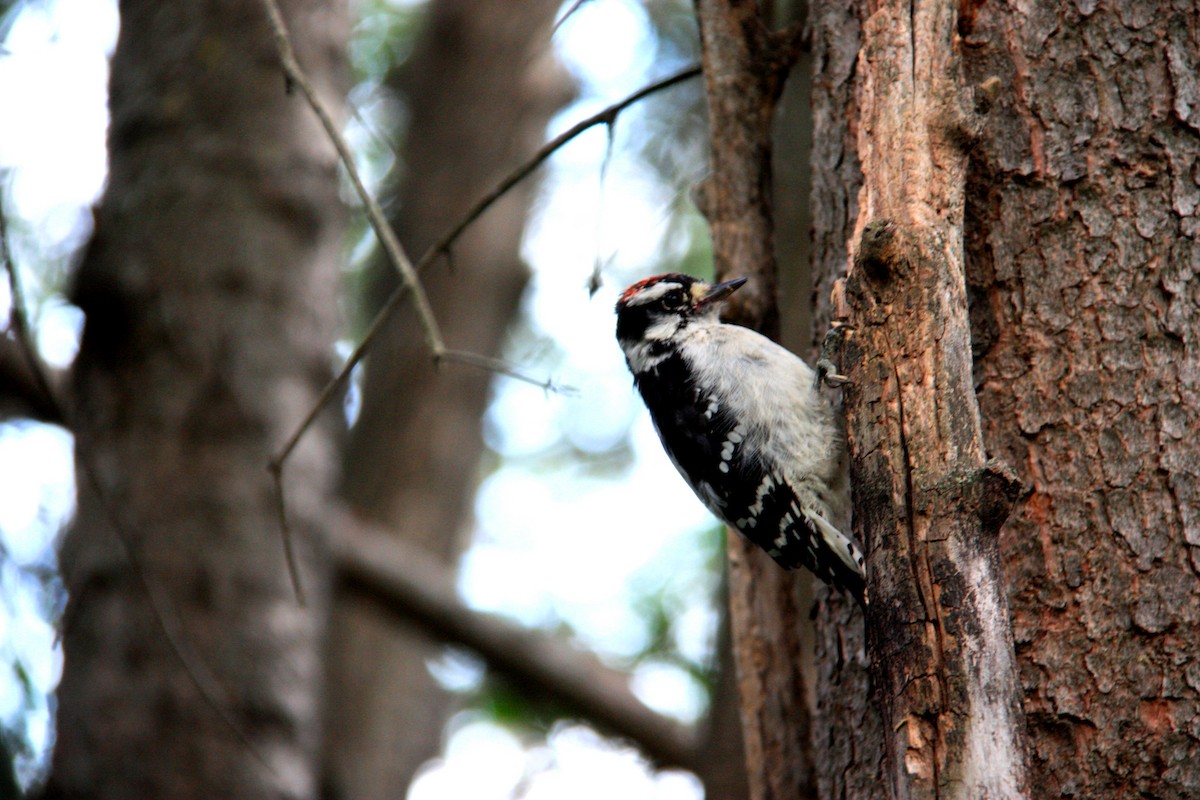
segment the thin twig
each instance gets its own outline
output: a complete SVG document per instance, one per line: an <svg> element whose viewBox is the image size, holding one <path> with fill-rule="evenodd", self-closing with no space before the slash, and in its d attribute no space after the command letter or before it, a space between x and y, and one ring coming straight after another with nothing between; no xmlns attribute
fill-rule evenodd
<svg viewBox="0 0 1200 800"><path fill-rule="evenodd" d="M366 188L356 166L349 146L329 112L296 59L288 30L275 0L262 0L268 16L288 88L298 87L317 116L334 147L366 211L368 219L389 260L400 274L401 282L372 322L369 330L335 377L324 387L312 408L268 465L280 504L280 524L292 582L298 598L302 601L303 592L283 503L282 467L322 409L343 385L385 323L410 290L434 362L454 361L498 372L550 389L555 385L549 381L536 381L495 359L447 349L418 272L442 254L449 257L451 245L483 212L566 143L594 125L604 123L611 129L621 111L646 96L699 74L700 68L695 66L642 89L590 118L579 123L541 148L531 160L515 170L469 211L457 225L431 246L415 265L410 261L378 203Z"/></svg>
<svg viewBox="0 0 1200 800"><path fill-rule="evenodd" d="M602 269L609 260L602 257L603 237L603 221L605 216L607 175L613 156L615 140L615 126L609 123L606 127L606 147L599 171L599 184L597 217L595 225L595 256L593 268L587 284L589 296L593 298L602 286Z"/></svg>
<svg viewBox="0 0 1200 800"><path fill-rule="evenodd" d="M299 87L337 151L340 159L364 207L369 221L389 260L396 268L402 279L401 286L410 289L429 349L436 356L444 351L442 336L427 296L412 264L384 215L382 208L367 189L360 175L349 147L333 118L295 57L288 31L276 0L263 0L289 87ZM270 462L269 468L276 484L276 492L280 505L280 521L288 569L298 601L303 604L304 593L283 504L282 465L299 439L343 379L339 377L322 392L316 406L306 417L296 435L291 438L280 456Z"/></svg>
<svg viewBox="0 0 1200 800"><path fill-rule="evenodd" d="M298 87L318 117L349 176L357 194L364 205L370 223L391 262L401 275L404 284L412 290L414 303L421 321L429 348L436 354L444 349L441 333L424 289L417 276L415 269L386 219L382 208L366 188L347 143L329 111L295 58L289 34L276 0L262 0L268 14L282 65L289 83Z"/></svg>
<svg viewBox="0 0 1200 800"><path fill-rule="evenodd" d="M449 253L452 245L463 232L499 199L530 174L554 153L586 131L600 124L613 125L617 117L624 109L649 95L666 89L700 74L700 65L693 65L673 75L649 85L622 100L583 120L545 144L526 162L515 169L474 205L455 226L430 246L415 264L416 271L420 272L440 255ZM395 290L376 315L359 345L354 349L338 373L324 388L303 421L272 460L273 467L285 461L323 408L345 383L354 367L361 361L370 345L387 320L402 302L409 285L405 282ZM514 377L540 386L544 383L519 374ZM432 354L436 361L445 355L436 351Z"/></svg>
<svg viewBox="0 0 1200 800"><path fill-rule="evenodd" d="M276 465L271 465L277 514L281 524L285 560L299 606L306 606L306 598L289 522L288 522L284 483L282 475L283 463Z"/></svg>
<svg viewBox="0 0 1200 800"><path fill-rule="evenodd" d="M559 149L589 129L601 124L613 126L619 114L628 107L650 95L702 74L698 63L668 77L648 85L618 102L579 122L542 146L529 160L514 170L490 192L478 201L456 226L452 228L439 240L433 244L417 263L418 270L444 250L471 224L497 200L530 174Z"/></svg>
<svg viewBox="0 0 1200 800"><path fill-rule="evenodd" d="M95 496L129 562L131 570L150 602L151 609L169 647L206 704L210 707L253 757L272 773L279 774L242 728L231 712L216 679L203 662L192 653L179 629L176 618L169 603L158 591L143 565L134 545L129 529L119 517L115 505L104 490L86 448L76 447L77 461L84 478ZM54 390L34 346L21 282L9 245L5 211L0 203L0 259L7 274L12 297L10 316L18 344L22 350L39 388L67 429L78 435L79 431L67 411L68 407Z"/></svg>
<svg viewBox="0 0 1200 800"><path fill-rule="evenodd" d="M559 18L554 24L551 33L551 38L553 38L564 23L589 0L576 0Z"/></svg>
<svg viewBox="0 0 1200 800"><path fill-rule="evenodd" d="M516 367L503 360L467 351L457 350L444 350L438 357L439 361L455 362L501 374L532 385L547 391L565 394L574 394L578 390L571 386L557 383L550 379L540 381L523 373Z"/></svg>
<svg viewBox="0 0 1200 800"><path fill-rule="evenodd" d="M369 346L395 310L404 301L407 285L401 285L391 295L377 314L359 344L354 348L337 374L322 390L317 399L301 423L270 462L270 469L276 473L297 445L300 439L333 396L340 390L350 375L353 369L364 357Z"/></svg>
<svg viewBox="0 0 1200 800"><path fill-rule="evenodd" d="M54 390L46 374L41 360L34 347L32 333L24 303L24 289L10 251L5 210L0 204L0 258L3 262L10 288L11 300L10 323L16 335L16 341L37 387L60 420L65 420L64 405Z"/></svg>

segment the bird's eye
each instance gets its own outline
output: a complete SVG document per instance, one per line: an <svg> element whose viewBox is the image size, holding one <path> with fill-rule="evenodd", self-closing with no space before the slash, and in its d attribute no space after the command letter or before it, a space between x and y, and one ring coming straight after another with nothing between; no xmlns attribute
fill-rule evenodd
<svg viewBox="0 0 1200 800"><path fill-rule="evenodd" d="M684 296L682 290L676 289L664 295L661 301L662 308L668 310L676 310L683 307L684 303Z"/></svg>

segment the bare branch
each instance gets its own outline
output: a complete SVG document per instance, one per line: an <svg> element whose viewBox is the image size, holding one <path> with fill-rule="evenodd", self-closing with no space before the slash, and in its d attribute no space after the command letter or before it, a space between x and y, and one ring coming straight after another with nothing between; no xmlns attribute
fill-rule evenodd
<svg viewBox="0 0 1200 800"><path fill-rule="evenodd" d="M304 595L287 521L282 480L283 465L322 409L343 385L382 327L410 291L434 362L454 361L502 373L553 390L554 382L533 380L497 359L446 349L438 324L418 275L419 270L442 254L449 256L451 245L465 229L499 198L531 172L561 146L592 126L603 123L611 128L620 112L629 105L650 94L698 74L700 67L693 67L645 88L577 125L540 149L534 158L513 172L469 211L459 223L429 249L415 265L410 261L378 203L366 188L356 166L349 146L330 113L296 59L289 34L276 0L261 0L267 13L288 87L298 87L317 116L334 147L366 211L368 219L389 260L401 276L400 284L376 316L361 343L356 347L339 372L325 387L299 426L268 464L278 501L281 532L290 576L299 601L303 603Z"/></svg>
<svg viewBox="0 0 1200 800"><path fill-rule="evenodd" d="M330 400L344 385L386 322L411 290L434 362L453 361L494 371L555 391L564 390L550 380L540 381L531 378L496 359L447 349L417 273L441 255L450 257L452 245L462 233L492 205L560 148L585 131L601 123L612 127L621 111L645 97L700 74L700 67L695 65L648 86L577 124L545 145L529 160L517 168L471 208L458 223L428 249L414 266L409 260L377 202L366 189L357 170L347 143L295 58L288 33L275 0L262 0L269 16L283 68L289 84L298 86L317 115L337 151L368 214L368 218L388 257L402 277L402 281L377 314L364 337L351 353L338 373L323 389L312 407L269 464L280 502L280 520L290 572L299 598L304 594L291 555L292 550L283 501L282 474L283 465L313 422Z"/></svg>
<svg viewBox="0 0 1200 800"><path fill-rule="evenodd" d="M554 392L566 394L572 394L578 392L573 386L555 383L552 379L539 380L524 373L504 360L493 358L468 351L452 350L444 350L438 357L438 361L455 362L476 367L507 376L543 389L548 392Z"/></svg>
<svg viewBox="0 0 1200 800"><path fill-rule="evenodd" d="M672 75L648 85L620 101L577 123L545 144L526 162L515 169L489 193L479 200L460 222L431 247L418 262L418 270L448 248L459 235L496 201L531 173L559 149L591 128L601 124L613 126L622 111L650 95L674 86L701 74L701 65L695 64Z"/></svg>
<svg viewBox="0 0 1200 800"><path fill-rule="evenodd" d="M594 655L572 648L560 640L469 609L456 594L454 578L444 565L425 553L347 516L342 524L332 525L332 543L343 587L374 601L387 613L415 621L435 638L470 648L484 658L490 667L528 692L554 699L579 712L583 717L637 744L646 755L660 764L695 769L695 736L677 723L646 707L628 688L628 675L602 665Z"/></svg>
<svg viewBox="0 0 1200 800"><path fill-rule="evenodd" d="M287 29L276 0L262 0L268 14L283 68L290 84L298 86L318 118L338 153L340 159L366 211L368 219L388 258L400 274L404 285L411 289L413 298L430 350L437 355L443 350L441 333L424 290L417 276L415 269L386 219L383 210L367 189L356 166L349 146L330 113L296 59Z"/></svg>
<svg viewBox="0 0 1200 800"><path fill-rule="evenodd" d="M60 372L54 372L42 362L37 369L31 369L28 354L20 336L15 333L15 327L10 325L8 335L0 333L0 422L17 416L51 424L65 425L59 405L51 397L61 397L60 390L66 376ZM44 374L54 393L49 398L42 389L37 376L39 372Z"/></svg>
<svg viewBox="0 0 1200 800"><path fill-rule="evenodd" d="M24 291L18 270L12 258L9 243L5 210L0 204L0 258L7 274L11 296L10 329L15 335L15 344L20 353L21 362L3 364L10 368L4 370L3 381L14 389L14 395L23 396L31 410L43 412L39 415L47 421L65 422L64 406L55 390L35 347L24 299ZM12 355L0 353L0 364L11 360L4 355Z"/></svg>
<svg viewBox="0 0 1200 800"><path fill-rule="evenodd" d="M955 5L912 6L900 0L878 3L864 27L857 88L861 103L857 144L863 180L849 271L839 293L855 333L845 341L847 437L856 510L855 528L867 548L871 609L866 618L872 680L882 718L890 796L909 798L973 797L1024 798L1032 792L1023 697L997 535L1018 488L1010 473L987 457L975 380L963 252L970 156L963 133L976 125L973 91L964 75Z"/></svg>
<svg viewBox="0 0 1200 800"><path fill-rule="evenodd" d="M418 273L441 255L449 256L453 244L465 230L498 200L535 170L553 154L582 133L599 124L613 125L623 110L648 96L700 75L700 65L693 65L673 75L651 84L573 126L541 147L529 160L515 169L474 205L455 226L430 246L414 266ZM272 472L286 459L323 408L344 385L353 369L362 359L381 328L404 300L410 284L403 282L391 295L376 315L359 345L353 350L339 372L325 387L305 418L272 460ZM434 360L446 357L444 352L433 350ZM542 385L541 381L531 381L537 385ZM525 376L514 376L526 381Z"/></svg>

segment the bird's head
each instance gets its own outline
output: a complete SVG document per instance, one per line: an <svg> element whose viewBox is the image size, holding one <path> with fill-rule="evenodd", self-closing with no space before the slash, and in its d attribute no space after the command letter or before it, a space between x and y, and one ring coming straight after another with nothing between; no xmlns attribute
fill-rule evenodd
<svg viewBox="0 0 1200 800"><path fill-rule="evenodd" d="M639 281L625 290L616 304L617 324L617 338L634 372L652 366L670 350L679 335L691 325L716 323L720 303L747 281L745 277L714 284L681 273L668 273Z"/></svg>

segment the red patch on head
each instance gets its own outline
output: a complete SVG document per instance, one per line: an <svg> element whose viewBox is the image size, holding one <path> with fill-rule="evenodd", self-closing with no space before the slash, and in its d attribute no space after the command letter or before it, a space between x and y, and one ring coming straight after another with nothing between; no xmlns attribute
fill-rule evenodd
<svg viewBox="0 0 1200 800"><path fill-rule="evenodd" d="M662 280L667 275L658 275L644 279L633 284L626 289L620 297L619 302L624 303L634 295L643 289L656 283Z"/></svg>
<svg viewBox="0 0 1200 800"><path fill-rule="evenodd" d="M624 304L636 294L646 288L654 285L665 280L674 280L685 286L689 285L694 279L680 273L665 273L644 279L628 287L622 294L618 302L618 306Z"/></svg>

